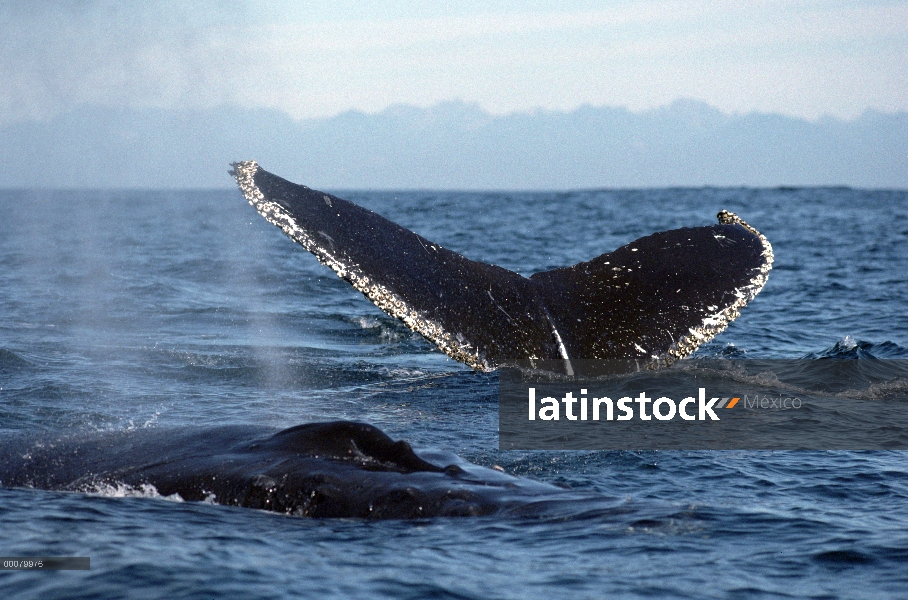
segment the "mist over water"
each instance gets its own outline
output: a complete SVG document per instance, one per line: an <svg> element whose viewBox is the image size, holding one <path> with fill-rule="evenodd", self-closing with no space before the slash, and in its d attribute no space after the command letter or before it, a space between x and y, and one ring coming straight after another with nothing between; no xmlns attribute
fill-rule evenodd
<svg viewBox="0 0 908 600"><path fill-rule="evenodd" d="M92 571L59 574L0 572L0 585L18 597L119 597L137 590L146 597L289 597L323 595L350 597L539 597L555 593L583 597L899 597L908 587L903 565L908 556L908 469L902 452L592 451L562 452L498 451L498 375L474 373L383 313L256 214L236 192L71 192L0 191L0 436L66 436L235 424L282 428L313 421L348 419L368 422L420 449L451 451L472 462L607 498L610 508L591 511L565 502L543 517L429 519L412 522L315 521L209 504L178 502L115 489L93 495L0 488L0 536L7 555L91 555ZM776 255L768 284L732 325L693 357L908 359L908 271L908 193L830 188L776 189L708 188L530 193L343 192L339 194L467 257L500 265L524 275L589 259L657 230L712 224L720 209L734 211L768 237Z"/></svg>

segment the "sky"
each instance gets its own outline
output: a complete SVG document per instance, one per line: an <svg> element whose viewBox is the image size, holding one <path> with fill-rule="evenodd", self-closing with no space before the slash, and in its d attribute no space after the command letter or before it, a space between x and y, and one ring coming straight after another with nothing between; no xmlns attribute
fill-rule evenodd
<svg viewBox="0 0 908 600"><path fill-rule="evenodd" d="M280 109L296 119L327 117L351 110L375 113L397 103L425 107L452 99L473 103L494 114L543 110L570 111L582 105L625 107L635 112L663 106L679 98L700 99L728 113L769 112L810 119L828 116L851 120L869 109L890 112L908 110L908 2L729 0L723 2L663 0L607 2L505 1L430 2L426 1L189 2L0 1L0 124L29 119L45 120L84 104L113 107L206 108L227 105Z"/></svg>

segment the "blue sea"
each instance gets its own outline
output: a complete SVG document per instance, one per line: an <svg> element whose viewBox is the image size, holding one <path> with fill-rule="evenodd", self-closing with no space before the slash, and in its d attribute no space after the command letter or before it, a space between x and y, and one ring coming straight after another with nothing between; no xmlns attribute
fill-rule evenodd
<svg viewBox="0 0 908 600"><path fill-rule="evenodd" d="M641 598L908 598L908 454L898 451L498 451L498 375L473 372L383 313L256 213L236 191L0 191L0 436L52 437L153 430L236 424L284 428L303 423L344 419L368 422L422 450L452 451L467 461L603 497L610 509L590 511L569 501L548 514L375 521L303 518L118 489L95 494L0 488L0 553L4 556L89 556L91 571L0 572L3 597L30 598ZM550 192L336 192L454 251L528 275L594 257L658 230L714 224L718 210L732 210L768 237L776 255L767 285L729 328L691 357L908 359L908 192L840 188L756 189L705 188Z"/></svg>

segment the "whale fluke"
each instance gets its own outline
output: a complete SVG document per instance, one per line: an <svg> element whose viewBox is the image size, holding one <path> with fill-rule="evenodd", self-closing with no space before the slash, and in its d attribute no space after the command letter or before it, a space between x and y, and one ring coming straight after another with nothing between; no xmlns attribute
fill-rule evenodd
<svg viewBox="0 0 908 600"><path fill-rule="evenodd" d="M233 163L232 173L246 199L261 214L382 309L428 339L449 356L479 370L490 371L512 359L551 359L569 361L580 359L638 359L668 364L687 355L725 329L765 284L773 259L772 247L763 235L731 212L721 211L716 225L659 232L577 265L535 274L528 278L497 266L472 261L349 201L287 181L260 168L255 161Z"/></svg>

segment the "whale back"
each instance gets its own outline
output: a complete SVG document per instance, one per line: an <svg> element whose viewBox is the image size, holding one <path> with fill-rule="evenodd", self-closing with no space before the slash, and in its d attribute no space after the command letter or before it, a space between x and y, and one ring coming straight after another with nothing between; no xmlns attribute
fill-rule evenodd
<svg viewBox="0 0 908 600"><path fill-rule="evenodd" d="M438 466L418 456L406 441L395 441L373 426L354 422L329 422L297 426L277 432L253 426L228 426L169 430L154 428L113 432L78 432L64 438L36 439L32 436L0 436L0 487L26 487L110 495L160 496L187 501L197 501L267 510L307 517L368 518L416 518L430 516L488 515L510 510L528 510L558 498L572 499L562 489L465 462L452 455L429 453Z"/></svg>
<svg viewBox="0 0 908 600"><path fill-rule="evenodd" d="M261 450L324 458L355 463L368 470L389 470L403 473L424 472L443 472L443 468L432 464L420 458L406 441L394 441L378 428L364 423L344 421L305 424L286 429L276 434L264 442L254 444L253 448Z"/></svg>

